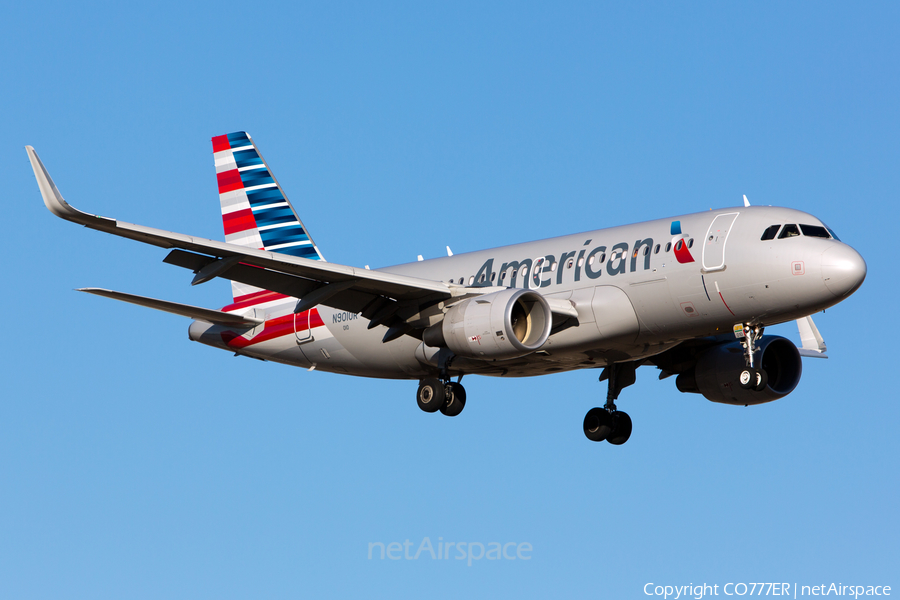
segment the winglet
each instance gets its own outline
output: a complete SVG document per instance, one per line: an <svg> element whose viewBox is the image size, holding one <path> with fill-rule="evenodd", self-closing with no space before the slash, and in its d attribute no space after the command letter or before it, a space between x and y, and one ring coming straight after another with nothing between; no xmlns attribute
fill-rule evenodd
<svg viewBox="0 0 900 600"><path fill-rule="evenodd" d="M743 198L744 206L747 207L751 206L749 201L746 195L743 195Z"/></svg>
<svg viewBox="0 0 900 600"><path fill-rule="evenodd" d="M45 204L52 213L61 218L86 225L96 219L109 220L104 218L89 214L76 209L67 203L64 199L32 146L26 146L26 150Z"/></svg>

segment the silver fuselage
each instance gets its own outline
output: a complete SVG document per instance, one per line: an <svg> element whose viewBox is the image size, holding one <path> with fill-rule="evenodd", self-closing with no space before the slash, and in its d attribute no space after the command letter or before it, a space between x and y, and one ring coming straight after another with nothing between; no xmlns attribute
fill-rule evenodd
<svg viewBox="0 0 900 600"><path fill-rule="evenodd" d="M772 225L789 224L825 227L819 219L807 213L779 207L742 206L638 223L383 268L385 272L444 282L485 293L510 287L534 289L547 297L571 301L578 313L577 324L553 334L539 351L517 359L488 361L470 359L453 361L451 374L476 373L488 375L529 376L574 369L603 367L611 363L650 357L692 338L729 333L739 323L771 325L805 317L840 302L858 288L866 275L866 263L854 249L836 239L802 235L761 241L762 233ZM283 296L250 305L227 307L223 310L266 320L251 330L237 330L196 320L190 327L190 339L248 356L303 367L367 377L417 379L436 373L435 351L408 334L384 343L385 326L368 328L369 321L359 315L322 305L294 316L297 299ZM682 249L692 260L683 262L678 259L679 240ZM676 222L681 233L672 233Z"/></svg>

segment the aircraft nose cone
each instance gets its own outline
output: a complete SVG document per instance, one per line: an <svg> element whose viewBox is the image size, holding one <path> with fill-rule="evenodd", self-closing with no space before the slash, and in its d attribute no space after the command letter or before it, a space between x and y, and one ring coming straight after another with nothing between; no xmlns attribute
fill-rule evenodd
<svg viewBox="0 0 900 600"><path fill-rule="evenodd" d="M867 266L861 255L847 244L835 244L834 246L824 251L822 255L822 270L825 284L829 291L838 297L848 296L859 288L867 275Z"/></svg>

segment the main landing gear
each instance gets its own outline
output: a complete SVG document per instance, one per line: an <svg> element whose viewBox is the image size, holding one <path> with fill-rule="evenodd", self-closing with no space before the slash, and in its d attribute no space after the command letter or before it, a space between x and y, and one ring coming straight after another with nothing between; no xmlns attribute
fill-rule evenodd
<svg viewBox="0 0 900 600"><path fill-rule="evenodd" d="M460 414L465 407L466 397L465 389L460 382L463 376L460 376L457 382L450 381L448 376L442 379L434 378L428 378L421 380L417 391L417 403L420 409L426 412L431 413L439 411L446 416L454 417Z"/></svg>
<svg viewBox="0 0 900 600"><path fill-rule="evenodd" d="M615 403L622 389L636 382L636 364L631 362L608 365L600 376L600 381L608 380L607 403L602 407L596 407L588 411L584 419L583 426L584 434L589 440L597 442L605 440L614 445L624 444L630 437L632 430L632 421L628 414L617 410Z"/></svg>
<svg viewBox="0 0 900 600"><path fill-rule="evenodd" d="M757 352L756 341L763 336L764 325L739 324L734 327L735 336L739 338L744 351L744 355L746 366L739 374L738 381L741 388L750 390L761 391L766 388L768 381L768 374L755 361L755 356Z"/></svg>

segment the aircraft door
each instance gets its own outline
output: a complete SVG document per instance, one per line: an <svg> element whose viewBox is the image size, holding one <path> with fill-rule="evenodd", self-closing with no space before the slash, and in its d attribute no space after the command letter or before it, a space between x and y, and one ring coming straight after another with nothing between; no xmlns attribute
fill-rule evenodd
<svg viewBox="0 0 900 600"><path fill-rule="evenodd" d="M704 271L709 272L724 270L725 266L725 247L728 236L739 213L727 213L718 215L713 221L710 226L705 239L702 254L702 264Z"/></svg>
<svg viewBox="0 0 900 600"><path fill-rule="evenodd" d="M298 344L301 344L313 341L311 322L312 309L295 314L294 315L294 326L295 334Z"/></svg>

